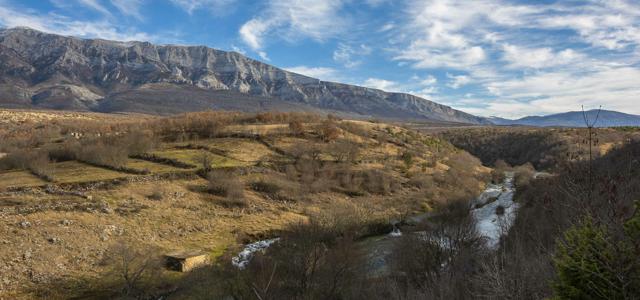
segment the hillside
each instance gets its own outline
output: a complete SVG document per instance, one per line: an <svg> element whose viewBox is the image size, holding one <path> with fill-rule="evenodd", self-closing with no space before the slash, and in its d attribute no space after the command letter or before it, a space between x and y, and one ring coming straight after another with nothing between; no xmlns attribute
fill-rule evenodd
<svg viewBox="0 0 640 300"><path fill-rule="evenodd" d="M38 108L99 111L104 112L131 112L165 114L212 109L225 109L246 111L267 110L327 111L349 116L423 120L465 123L488 123L484 119L408 94L390 93L375 89L324 81L280 69L246 57L236 52L228 52L201 46L156 45L146 42L121 42L102 40L88 40L45 33L26 28L0 30L0 106L7 108Z"/></svg>
<svg viewBox="0 0 640 300"><path fill-rule="evenodd" d="M586 127L583 112L579 111L543 116L530 116L515 120L494 117L488 119L493 123L497 125L522 125L527 126L550 127L554 126L563 127ZM586 112L588 119L592 122L598 118L597 127L609 127L632 126L640 126L640 116L605 110L600 111L598 116L598 110L591 110Z"/></svg>
<svg viewBox="0 0 640 300"><path fill-rule="evenodd" d="M331 119L313 114L289 113L248 114L216 112L193 113L171 117L85 113L18 111L6 111L7 121L0 125L0 207L0 240L13 247L0 247L0 298L70 298L91 291L106 292L104 299L112 299L109 293L121 291L113 286L113 266L105 262L122 245L153 258L173 251L192 250L204 251L210 259L227 262L221 255L237 251L240 244L275 235L286 227L319 215L329 219L346 215L353 224L365 224L368 228L359 235L389 232L389 221L440 208L451 199L470 199L482 189L490 172L475 158L437 138L383 123ZM183 275L172 271L157 271L166 286L172 286ZM90 294L87 298L100 298Z"/></svg>

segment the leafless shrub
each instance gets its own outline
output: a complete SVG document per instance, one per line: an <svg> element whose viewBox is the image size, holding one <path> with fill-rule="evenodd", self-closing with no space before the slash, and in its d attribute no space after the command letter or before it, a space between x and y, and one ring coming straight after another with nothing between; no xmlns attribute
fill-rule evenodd
<svg viewBox="0 0 640 300"><path fill-rule="evenodd" d="M354 142L342 139L344 140L338 140L329 146L328 152L338 161L341 162L348 162L352 163L356 161L360 152L360 148L358 144Z"/></svg>
<svg viewBox="0 0 640 300"><path fill-rule="evenodd" d="M120 242L112 246L106 253L103 263L110 268L109 273L116 279L116 283L124 296L137 297L142 297L148 288L148 284L158 275L162 265L162 262L159 256L154 254L157 250L150 248L136 248L130 244Z"/></svg>
<svg viewBox="0 0 640 300"><path fill-rule="evenodd" d="M18 151L10 153L6 156L0 159L0 169L10 170L11 169L24 169L28 170L37 176L48 181L52 181L52 166L48 154L48 152L39 150L27 150L25 151Z"/></svg>
<svg viewBox="0 0 640 300"><path fill-rule="evenodd" d="M244 193L244 185L235 175L228 171L214 170L208 174L208 190L210 193L225 197L225 204L233 206L246 206L246 201Z"/></svg>
<svg viewBox="0 0 640 300"><path fill-rule="evenodd" d="M298 136L302 136L300 135L304 134L304 125L301 120L296 120L291 120L289 123L289 129L293 135Z"/></svg>
<svg viewBox="0 0 640 300"><path fill-rule="evenodd" d="M163 188L159 185L156 185L153 189L151 194L147 197L150 199L155 201L159 201L163 200L165 196L165 192Z"/></svg>
<svg viewBox="0 0 640 300"><path fill-rule="evenodd" d="M203 152L199 157L198 159L201 167L202 172L205 174L209 174L213 169L213 160L212 155L206 152Z"/></svg>
<svg viewBox="0 0 640 300"><path fill-rule="evenodd" d="M290 154L297 160L306 159L312 160L318 162L320 161L320 155L324 152L326 148L322 145L315 144L311 143L305 142L303 143L299 143L292 147Z"/></svg>
<svg viewBox="0 0 640 300"><path fill-rule="evenodd" d="M384 172L380 170L373 169L365 172L364 175L364 187L368 192L372 193L385 195L391 193L396 187L396 183L389 175Z"/></svg>
<svg viewBox="0 0 640 300"><path fill-rule="evenodd" d="M515 175L514 182L516 186L521 188L529 184L531 180L532 180L534 176L536 171L534 167L529 162L528 164L522 165L515 168L514 167Z"/></svg>
<svg viewBox="0 0 640 300"><path fill-rule="evenodd" d="M331 119L330 119L323 121L320 127L320 134L322 138L325 142L329 142L333 141L338 138L339 134L340 134L340 130L337 126L336 121Z"/></svg>
<svg viewBox="0 0 640 300"><path fill-rule="evenodd" d="M94 143L87 143L82 146L77 156L79 160L85 161L90 163L118 168L124 167L127 161L128 157L127 149L118 146L105 143L101 140Z"/></svg>
<svg viewBox="0 0 640 300"><path fill-rule="evenodd" d="M357 295L357 289L364 278L361 272L362 258L354 241L361 226L355 225L362 212L347 204L339 204L328 211L321 212L322 215L312 215L308 223L294 224L282 233L280 241L270 247L265 254L254 257L246 270L225 275L227 292L235 298L282 299L345 299L352 295Z"/></svg>
<svg viewBox="0 0 640 300"><path fill-rule="evenodd" d="M419 174L418 174L411 177L408 183L412 186L416 187L420 189L426 189L434 186L435 184L431 175Z"/></svg>
<svg viewBox="0 0 640 300"><path fill-rule="evenodd" d="M338 124L338 127L343 130L352 134L363 137L369 137L370 135L370 131L368 130L363 126L352 122L346 121L347 122L342 122Z"/></svg>
<svg viewBox="0 0 640 300"><path fill-rule="evenodd" d="M251 188L255 191L263 194L272 199L277 200L289 200L290 197L284 195L283 185L278 181L274 179L271 179L263 177L251 183Z"/></svg>

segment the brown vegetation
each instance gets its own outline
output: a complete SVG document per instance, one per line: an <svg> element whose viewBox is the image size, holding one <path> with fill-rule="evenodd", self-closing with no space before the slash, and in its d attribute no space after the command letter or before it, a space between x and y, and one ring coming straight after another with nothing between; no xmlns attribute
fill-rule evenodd
<svg viewBox="0 0 640 300"><path fill-rule="evenodd" d="M355 297L353 287L362 283L363 277L354 273L361 265L357 241L370 234L381 234L391 231L388 219L415 212L419 213L439 201L443 203L449 198L470 197L479 190L488 171L444 141L397 127L379 123L356 122L303 114L251 114L203 112L170 117L107 122L85 120L0 129L4 157L0 158L0 169L8 175L33 176L31 182L0 182L0 217L5 224L0 233L12 245L25 245L0 251L0 268L4 268L0 287L7 288L3 280L25 283L17 293L26 295L28 287L35 286L73 296L100 295L117 296L96 285L94 281L105 281L110 264L97 264L108 252L113 238L122 238L133 253L160 252L188 246L209 252L215 258L238 243L274 234L289 225L311 218L311 227L301 224L282 235L286 245L302 243L297 240L307 234L313 237L297 254L284 249L281 258L265 257L264 270L255 273L268 278L276 262L290 256L300 260L317 253L318 269L300 285L285 282L290 278L304 276L299 269L285 270L288 266L278 264L276 275L286 281L266 289L266 279L255 278L249 293L265 295L285 295L289 287L298 295L315 295L319 297ZM156 272L160 279L140 274L132 262L126 276L107 275L112 279L122 277L117 290L135 297L158 296L159 286L174 275ZM450 195L447 189L454 185L465 185L462 193ZM24 264L2 264L26 255L31 258ZM293 133L296 120L304 120L303 132ZM428 184L406 184L410 178L424 178ZM412 164L408 168L401 153L412 153ZM250 151L233 147L260 145ZM152 248L134 243L141 240L148 241ZM63 275L74 280L58 282ZM342 257L354 257L353 261L342 261ZM327 291L318 286L332 286ZM28 172L48 180L42 181Z"/></svg>

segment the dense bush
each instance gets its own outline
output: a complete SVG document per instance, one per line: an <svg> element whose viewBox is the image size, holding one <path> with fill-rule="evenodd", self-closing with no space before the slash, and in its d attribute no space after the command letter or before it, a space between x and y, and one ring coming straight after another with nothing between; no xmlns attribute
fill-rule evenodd
<svg viewBox="0 0 640 300"><path fill-rule="evenodd" d="M441 136L457 147L465 150L477 157L481 159L482 163L486 165L494 165L499 158L511 165L522 165L529 162L533 164L536 169L544 169L556 166L567 158L568 149L568 145L561 140L549 130L490 129L476 129L474 130L456 130L443 133Z"/></svg>
<svg viewBox="0 0 640 300"><path fill-rule="evenodd" d="M591 218L586 218L579 224L566 231L564 235L563 242L558 245L554 261L557 272L557 278L554 282L554 291L558 299L635 299L640 297L640 269L639 252L637 248L638 240L634 240L640 233L638 228L628 227L619 235L613 235L611 231L604 226L595 224Z"/></svg>

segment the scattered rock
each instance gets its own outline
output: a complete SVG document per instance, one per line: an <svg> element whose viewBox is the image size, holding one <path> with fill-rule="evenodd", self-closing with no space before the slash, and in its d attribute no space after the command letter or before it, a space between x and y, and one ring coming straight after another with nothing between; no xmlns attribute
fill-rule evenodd
<svg viewBox="0 0 640 300"><path fill-rule="evenodd" d="M56 237L51 237L47 239L48 242L52 244L58 244L62 242L62 240Z"/></svg>
<svg viewBox="0 0 640 300"><path fill-rule="evenodd" d="M111 214L114 213L114 210L111 208L107 206L103 207L102 207L100 211L103 213L107 214Z"/></svg>
<svg viewBox="0 0 640 300"><path fill-rule="evenodd" d="M115 225L106 225L103 231L103 235L111 236L113 235L120 236L124 233L124 229L119 227Z"/></svg>

